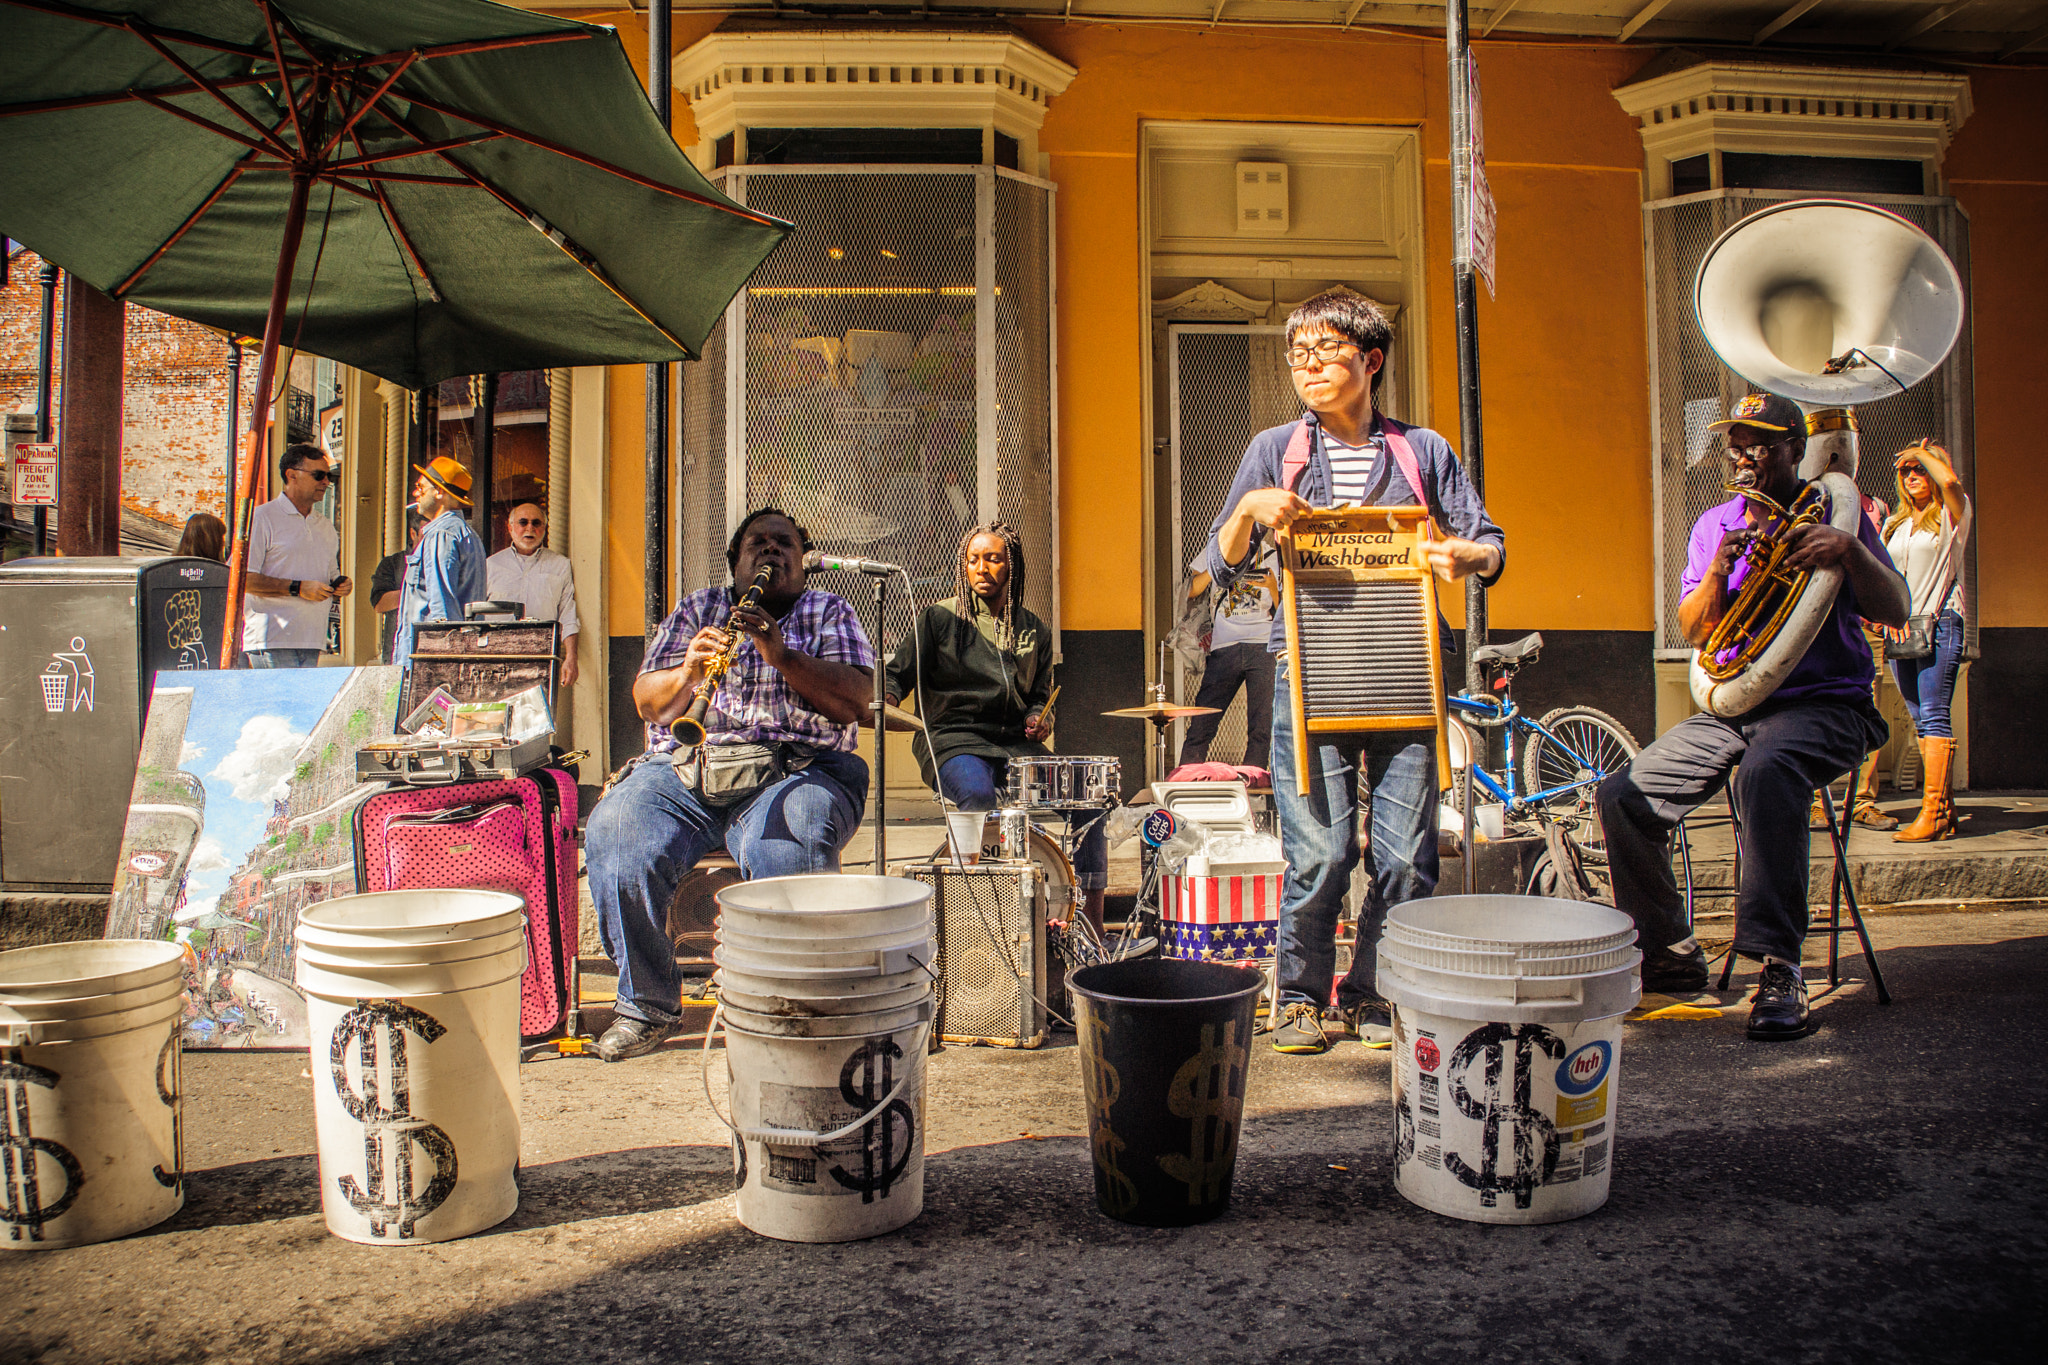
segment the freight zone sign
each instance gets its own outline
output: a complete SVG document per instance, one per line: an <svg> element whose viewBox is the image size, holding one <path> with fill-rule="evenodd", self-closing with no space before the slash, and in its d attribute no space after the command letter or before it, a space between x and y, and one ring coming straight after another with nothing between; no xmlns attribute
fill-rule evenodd
<svg viewBox="0 0 2048 1365"><path fill-rule="evenodd" d="M11 500L15 505L54 507L57 503L58 471L58 447L54 444L24 444L16 444L11 494Z"/></svg>

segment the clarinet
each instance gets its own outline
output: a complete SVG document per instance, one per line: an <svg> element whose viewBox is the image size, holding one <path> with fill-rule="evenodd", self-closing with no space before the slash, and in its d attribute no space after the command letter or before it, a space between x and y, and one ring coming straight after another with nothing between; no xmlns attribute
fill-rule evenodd
<svg viewBox="0 0 2048 1365"><path fill-rule="evenodd" d="M775 566L770 565L760 570L736 603L723 628L729 638L726 646L706 664L703 678L695 690L691 704L683 715L669 725L670 732L679 742L681 756L685 762L706 737L704 721L710 703L746 638L737 625L741 613L757 604L762 592L773 577Z"/></svg>

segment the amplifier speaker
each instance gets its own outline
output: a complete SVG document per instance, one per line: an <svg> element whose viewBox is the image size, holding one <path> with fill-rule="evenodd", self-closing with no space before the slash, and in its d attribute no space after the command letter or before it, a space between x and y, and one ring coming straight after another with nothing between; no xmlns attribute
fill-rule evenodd
<svg viewBox="0 0 2048 1365"><path fill-rule="evenodd" d="M945 1041L1028 1048L1043 1046L1049 1035L1045 1005L1048 977L1046 880L1034 863L986 863L966 868L932 864L907 864L899 874L933 885L939 939L938 1034Z"/></svg>

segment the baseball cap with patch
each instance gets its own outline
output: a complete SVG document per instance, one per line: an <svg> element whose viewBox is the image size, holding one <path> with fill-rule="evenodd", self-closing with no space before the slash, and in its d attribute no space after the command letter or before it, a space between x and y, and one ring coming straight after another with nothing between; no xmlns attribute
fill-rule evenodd
<svg viewBox="0 0 2048 1365"><path fill-rule="evenodd" d="M1764 392L1753 392L1736 401L1729 418L1710 424L1710 430L1725 431L1737 425L1746 425L1760 430L1784 432L1803 436L1807 434L1806 416L1796 403L1780 395Z"/></svg>

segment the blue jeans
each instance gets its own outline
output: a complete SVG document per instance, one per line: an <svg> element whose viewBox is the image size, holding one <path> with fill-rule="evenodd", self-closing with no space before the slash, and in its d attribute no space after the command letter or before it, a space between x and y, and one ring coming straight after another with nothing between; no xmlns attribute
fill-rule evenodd
<svg viewBox="0 0 2048 1365"><path fill-rule="evenodd" d="M251 669L311 668L317 666L321 651L316 648L282 648L278 649L245 651L245 656Z"/></svg>
<svg viewBox="0 0 2048 1365"><path fill-rule="evenodd" d="M665 1025L680 1018L680 983L667 921L669 906L683 877L706 855L727 847L747 880L839 870L839 853L859 827L868 788L868 765L857 754L825 750L804 770L781 779L739 806L710 807L678 779L668 753L644 758L593 810L585 831L586 862L604 951L619 969L617 1013Z"/></svg>
<svg viewBox="0 0 2048 1365"><path fill-rule="evenodd" d="M1001 807L1001 791L1007 784L1007 763L977 755L959 754L947 759L938 772L941 796L961 811L988 811ZM1107 850L1103 816L1097 816L1087 825L1074 846L1073 861L1076 884L1083 890L1101 890L1107 887Z"/></svg>
<svg viewBox="0 0 2048 1365"><path fill-rule="evenodd" d="M1888 661L1919 737L1952 737L1951 702L1961 660L1965 624L1959 612L1944 611L1933 622L1934 653L1927 658Z"/></svg>
<svg viewBox="0 0 2048 1365"><path fill-rule="evenodd" d="M1434 894L1439 874L1436 826L1437 774L1434 744L1397 733L1310 746L1311 781L1308 796L1298 794L1288 666L1276 670L1271 743L1272 780L1288 871L1282 897L1278 943L1278 978L1282 1001L1330 1005L1334 971L1336 927L1353 870L1363 855L1370 881L1361 911L1352 967L1336 989L1336 1005L1347 1008L1376 999L1376 953L1389 907ZM1370 847L1362 856L1357 835L1361 778L1370 796Z"/></svg>

